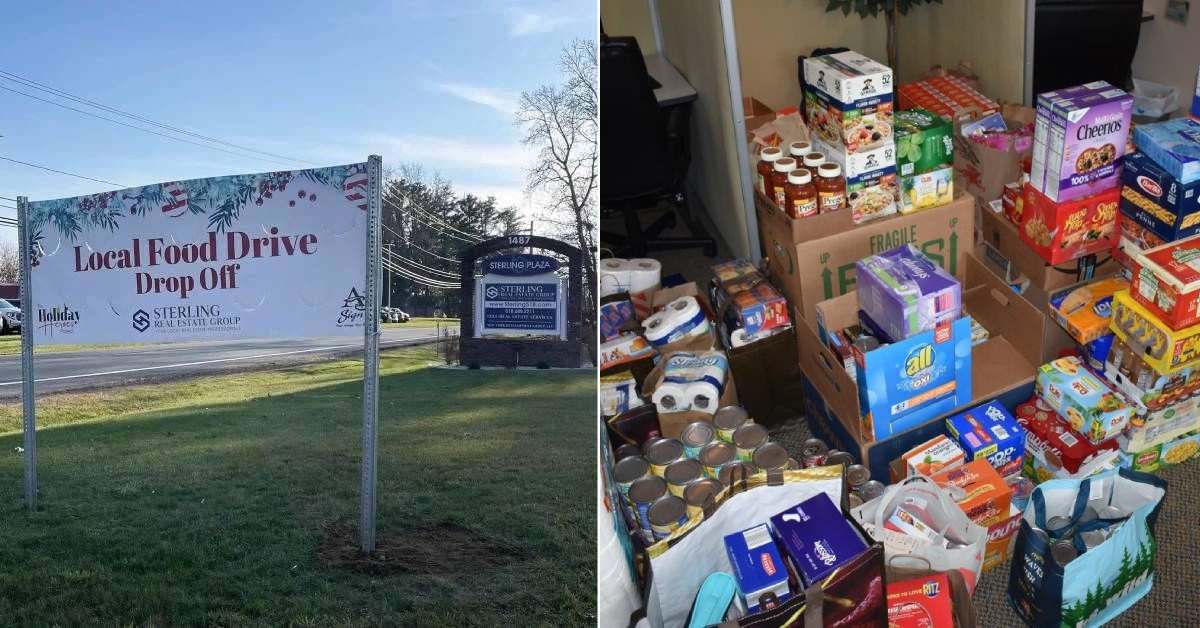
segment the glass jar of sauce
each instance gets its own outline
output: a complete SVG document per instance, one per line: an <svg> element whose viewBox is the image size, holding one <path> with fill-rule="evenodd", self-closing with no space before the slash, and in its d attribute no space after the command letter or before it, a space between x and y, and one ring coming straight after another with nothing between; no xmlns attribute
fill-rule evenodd
<svg viewBox="0 0 1200 628"><path fill-rule="evenodd" d="M825 162L825 157L822 153L813 151L804 155L802 162L803 167L808 169L815 174L819 166Z"/></svg>
<svg viewBox="0 0 1200 628"><path fill-rule="evenodd" d="M819 214L817 190L812 180L811 172L805 168L797 168L788 173L788 181L785 191L785 211L792 218L802 218Z"/></svg>
<svg viewBox="0 0 1200 628"><path fill-rule="evenodd" d="M767 196L775 201L776 205L783 211L785 202L785 189L787 182L787 177L788 173L795 169L797 165L796 161L789 157L784 157L774 161L774 169L771 180L771 193Z"/></svg>
<svg viewBox="0 0 1200 628"><path fill-rule="evenodd" d="M808 153L812 151L811 143L806 141L796 141L789 144L789 153L791 157L795 159L798 163L802 162L804 156Z"/></svg>
<svg viewBox="0 0 1200 628"><path fill-rule="evenodd" d="M847 204L846 183L841 171L841 167L835 163L823 163L817 169L818 178L816 188L818 193L819 211L822 214L845 209Z"/></svg>
<svg viewBox="0 0 1200 628"><path fill-rule="evenodd" d="M757 187L759 192L767 197L771 197L770 183L773 171L773 163L784 156L782 152L778 147L765 147L760 153L760 160L757 165L756 169L757 173Z"/></svg>

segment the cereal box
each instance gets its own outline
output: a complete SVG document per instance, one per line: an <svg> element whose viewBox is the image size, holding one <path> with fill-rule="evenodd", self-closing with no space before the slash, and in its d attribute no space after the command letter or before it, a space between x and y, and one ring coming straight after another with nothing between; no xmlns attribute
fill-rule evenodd
<svg viewBox="0 0 1200 628"><path fill-rule="evenodd" d="M887 338L898 340L932 329L938 325L958 318L961 313L961 286L957 279L924 255L911 243L862 259L856 265L859 307L881 328Z"/></svg>
<svg viewBox="0 0 1200 628"><path fill-rule="evenodd" d="M848 103L842 103L816 90L810 90L805 93L805 106L809 127L814 137L842 152L853 154L870 152L883 147L894 147L893 134L893 103L890 94L872 97Z"/></svg>
<svg viewBox="0 0 1200 628"><path fill-rule="evenodd" d="M951 628L955 625L949 580L944 573L933 573L929 575L887 584L887 604L888 628Z"/></svg>
<svg viewBox="0 0 1200 628"><path fill-rule="evenodd" d="M1049 294L1049 307L1056 321L1079 343L1087 344L1108 333L1112 297L1117 291L1129 289L1129 284L1123 277L1111 277L1090 282L1081 286L1074 286Z"/></svg>
<svg viewBox="0 0 1200 628"><path fill-rule="evenodd" d="M1134 131L1134 141L1140 151L1144 153L1165 170L1181 184L1187 184L1200 180L1200 121L1183 118L1177 118L1166 121L1138 126Z"/></svg>
<svg viewBox="0 0 1200 628"><path fill-rule="evenodd" d="M1141 352L1143 359L1160 374L1169 375L1200 364L1200 325L1177 330L1172 329L1125 291L1115 293L1113 300L1113 315L1109 326L1119 338L1131 347Z"/></svg>
<svg viewBox="0 0 1200 628"><path fill-rule="evenodd" d="M749 612L754 613L790 599L788 572L766 523L728 535L724 537L727 554L743 600Z"/></svg>
<svg viewBox="0 0 1200 628"><path fill-rule="evenodd" d="M1110 84L1104 81L1099 81L1091 83L1061 89L1038 94L1035 112L1035 127L1033 152L1031 156L1031 180L1037 189L1042 189L1044 181L1046 150L1049 140L1051 114L1053 106L1069 104L1072 98L1099 91L1112 88Z"/></svg>
<svg viewBox="0 0 1200 628"><path fill-rule="evenodd" d="M932 439L915 447L902 455L908 476L921 475L930 476L943 470L960 465L965 461L965 454L959 445L944 435L940 434Z"/></svg>
<svg viewBox="0 0 1200 628"><path fill-rule="evenodd" d="M949 121L927 110L918 108L895 112L895 129L894 129L898 174L903 177L934 171L953 164L953 129Z"/></svg>
<svg viewBox="0 0 1200 628"><path fill-rule="evenodd" d="M1046 150L1045 180L1042 191L1050 199L1056 201L1069 201L1091 196L1118 185L1120 160L1125 152L1134 98L1118 88L1086 95L1051 111L1049 141Z"/></svg>
<svg viewBox="0 0 1200 628"><path fill-rule="evenodd" d="M1140 152L1125 156L1122 172L1122 188L1120 208L1127 221L1141 226L1153 232L1160 240L1168 242L1200 233L1200 181L1187 184L1181 183L1146 155Z"/></svg>
<svg viewBox="0 0 1200 628"><path fill-rule="evenodd" d="M1130 293L1135 299L1173 329L1177 330L1200 323L1200 235L1169 243L1156 248L1133 255L1132 282Z"/></svg>
<svg viewBox="0 0 1200 628"><path fill-rule="evenodd" d="M1037 254L1050 264L1058 264L1094 253L1099 253L1113 249L1118 242L1117 215L1119 187L1085 198L1063 202L1055 202L1027 184L1024 189L1023 202L1020 214L1019 235Z"/></svg>
<svg viewBox="0 0 1200 628"><path fill-rule="evenodd" d="M803 62L804 82L810 87L842 103L850 103L883 95L890 97L893 91L893 72L890 68L859 53L850 51L805 58Z"/></svg>
<svg viewBox="0 0 1200 628"><path fill-rule="evenodd" d="M1057 413L1065 418L1073 430L1082 434L1093 443L1100 443L1118 434L1128 423L1132 415L1132 408L1127 404L1103 381L1086 368L1078 357L1070 356L1060 358L1039 367L1036 379L1038 393Z"/></svg>
<svg viewBox="0 0 1200 628"><path fill-rule="evenodd" d="M841 565L849 562L867 549L867 544L826 493L818 493L814 496L770 518L771 527L805 587L819 581Z"/></svg>
<svg viewBox="0 0 1200 628"><path fill-rule="evenodd" d="M1025 431L1003 405L994 400L952 416L946 419L947 431L963 449L967 461L986 459L1002 477L1007 477L1020 472L1025 446Z"/></svg>
<svg viewBox="0 0 1200 628"><path fill-rule="evenodd" d="M946 204L953 200L953 166L945 166L925 173L899 176L899 212L905 214Z"/></svg>

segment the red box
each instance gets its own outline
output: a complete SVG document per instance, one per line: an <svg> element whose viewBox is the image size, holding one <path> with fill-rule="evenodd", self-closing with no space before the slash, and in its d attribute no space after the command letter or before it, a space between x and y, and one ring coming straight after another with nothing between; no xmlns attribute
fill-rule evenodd
<svg viewBox="0 0 1200 628"><path fill-rule="evenodd" d="M955 625L949 580L944 573L935 573L929 575L896 582L887 582L888 628L951 628Z"/></svg>
<svg viewBox="0 0 1200 628"><path fill-rule="evenodd" d="M1130 252L1132 277L1131 294L1135 300L1144 306L1175 331L1195 325L1200 320L1200 239L1197 235L1140 252Z"/></svg>
<svg viewBox="0 0 1200 628"><path fill-rule="evenodd" d="M1119 237L1117 217L1120 194L1119 186L1085 198L1056 203L1026 183L1023 195L1023 206L1020 211L1019 235L1037 254L1050 264L1057 264L1095 253L1110 252L1116 247Z"/></svg>
<svg viewBox="0 0 1200 628"><path fill-rule="evenodd" d="M1158 247L1166 243L1160 237L1136 222L1125 217L1119 217L1119 226L1120 236L1118 246L1114 249L1113 257L1121 266L1132 273L1136 272L1134 268L1133 255Z"/></svg>

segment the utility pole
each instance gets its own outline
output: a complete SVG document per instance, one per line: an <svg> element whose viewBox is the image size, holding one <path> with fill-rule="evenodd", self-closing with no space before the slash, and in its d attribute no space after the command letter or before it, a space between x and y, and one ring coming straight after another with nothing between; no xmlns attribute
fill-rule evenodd
<svg viewBox="0 0 1200 628"><path fill-rule="evenodd" d="M392 248L394 246L394 242L390 242L383 245L384 246L385 256L388 262L384 267L386 272L387 295L386 304L389 309L392 305L392 294L393 290L392 273L390 267L393 262L391 258Z"/></svg>

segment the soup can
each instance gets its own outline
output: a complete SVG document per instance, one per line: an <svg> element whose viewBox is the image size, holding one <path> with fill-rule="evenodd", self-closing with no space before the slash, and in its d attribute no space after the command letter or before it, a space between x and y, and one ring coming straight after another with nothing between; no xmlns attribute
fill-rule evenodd
<svg viewBox="0 0 1200 628"><path fill-rule="evenodd" d="M862 498L857 494L852 493L848 495L848 504L850 508L856 508L862 506L864 502Z"/></svg>
<svg viewBox="0 0 1200 628"><path fill-rule="evenodd" d="M855 464L853 458L849 453L835 449L829 451L825 463L827 465L843 465L847 466Z"/></svg>
<svg viewBox="0 0 1200 628"><path fill-rule="evenodd" d="M757 468L768 471L779 470L784 470L788 463L788 454L786 450L782 445L772 442L766 442L755 449L752 454L751 460Z"/></svg>
<svg viewBox="0 0 1200 628"><path fill-rule="evenodd" d="M696 458L703 447L714 441L715 437L715 430L712 424L705 421L697 421L687 425L683 430L681 434L680 439L683 444L685 455L689 458Z"/></svg>
<svg viewBox="0 0 1200 628"><path fill-rule="evenodd" d="M644 447L644 456L650 466L651 473L662 477L668 465L685 457L683 444L677 439L660 439Z"/></svg>
<svg viewBox="0 0 1200 628"><path fill-rule="evenodd" d="M1051 553L1055 561L1060 565L1065 566L1077 557L1078 553L1072 542L1068 540L1061 540L1054 543L1051 547Z"/></svg>
<svg viewBox="0 0 1200 628"><path fill-rule="evenodd" d="M861 486L870 480L870 473L865 466L858 464L851 464L845 467L845 476L852 491L858 492Z"/></svg>
<svg viewBox="0 0 1200 628"><path fill-rule="evenodd" d="M687 485L703 477L703 467L699 461L689 458L684 458L668 465L665 470L664 475L670 493L681 498Z"/></svg>
<svg viewBox="0 0 1200 628"><path fill-rule="evenodd" d="M723 466L720 470L718 477L723 486L728 487L732 486L735 482L746 479L755 474L757 470L752 463L739 461L735 461Z"/></svg>
<svg viewBox="0 0 1200 628"><path fill-rule="evenodd" d="M617 461L633 456L640 456L642 452L640 447L631 443L623 443L615 449L614 458Z"/></svg>
<svg viewBox="0 0 1200 628"><path fill-rule="evenodd" d="M881 482L876 480L869 480L860 487L859 493L865 503L882 495L885 489L885 485Z"/></svg>
<svg viewBox="0 0 1200 628"><path fill-rule="evenodd" d="M1039 538L1044 544L1049 545L1050 543L1050 538L1047 532L1043 529L1031 526L1031 533L1035 536Z"/></svg>
<svg viewBox="0 0 1200 628"><path fill-rule="evenodd" d="M683 498L686 504L689 518L694 518L702 516L705 505L710 499L715 499L723 489L722 484L717 480L710 478L703 478L690 484L685 488Z"/></svg>
<svg viewBox="0 0 1200 628"><path fill-rule="evenodd" d="M716 437L723 441L733 443L733 432L743 425L751 422L748 414L745 409L739 406L725 406L717 410L713 417L713 426L716 432Z"/></svg>
<svg viewBox="0 0 1200 628"><path fill-rule="evenodd" d="M1047 527L1049 532L1060 538L1067 538L1072 536L1075 530L1070 517L1062 516L1053 516L1047 519Z"/></svg>
<svg viewBox="0 0 1200 628"><path fill-rule="evenodd" d="M648 516L648 510L652 504L668 494L667 485L663 478L651 475L638 480L631 485L628 495L630 503L637 514L640 527L647 532L651 532Z"/></svg>
<svg viewBox="0 0 1200 628"><path fill-rule="evenodd" d="M1117 519L1122 519L1128 516L1123 510L1115 506L1110 506L1102 507L1098 512L1099 518L1108 520Z"/></svg>
<svg viewBox="0 0 1200 628"><path fill-rule="evenodd" d="M685 524L688 520L687 507L683 499L674 495L665 495L650 505L647 511L652 536L657 540L665 539Z"/></svg>
<svg viewBox="0 0 1200 628"><path fill-rule="evenodd" d="M699 454L698 459L703 466L707 475L711 478L715 479L719 477L719 473L722 467L736 460L736 449L732 444L722 441L716 441L704 447Z"/></svg>
<svg viewBox="0 0 1200 628"><path fill-rule="evenodd" d="M628 495L631 485L636 481L650 475L650 470L649 465L643 457L639 456L630 456L617 461L613 468L613 478L623 494Z"/></svg>
<svg viewBox="0 0 1200 628"><path fill-rule="evenodd" d="M808 439L803 443L801 451L802 459L805 468L825 465L829 451L828 447L823 440L814 437Z"/></svg>
<svg viewBox="0 0 1200 628"><path fill-rule="evenodd" d="M785 468L790 471L794 470L798 470L802 468L799 462L794 458L789 457Z"/></svg>
<svg viewBox="0 0 1200 628"><path fill-rule="evenodd" d="M1080 537L1081 537L1087 550L1090 550L1100 545L1106 540L1107 536L1103 530L1091 530L1080 533Z"/></svg>
<svg viewBox="0 0 1200 628"><path fill-rule="evenodd" d="M763 426L752 423L748 423L743 425L735 430L733 436L733 443L737 450L737 459L747 462L751 462L754 450L768 441L769 436L767 430Z"/></svg>

